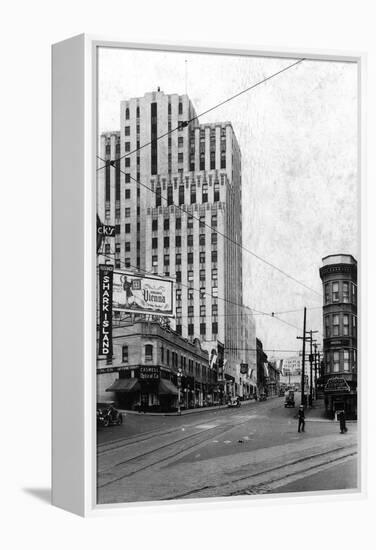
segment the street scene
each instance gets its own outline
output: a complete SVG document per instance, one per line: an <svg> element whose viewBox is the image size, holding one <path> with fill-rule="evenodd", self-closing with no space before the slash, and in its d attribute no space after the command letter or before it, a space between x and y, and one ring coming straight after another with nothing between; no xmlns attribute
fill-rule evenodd
<svg viewBox="0 0 376 550"><path fill-rule="evenodd" d="M97 235L97 504L201 498L359 490L357 312L358 294L357 143L356 68L349 63L312 62L306 59L260 58L112 49L100 49L98 80Z"/></svg>

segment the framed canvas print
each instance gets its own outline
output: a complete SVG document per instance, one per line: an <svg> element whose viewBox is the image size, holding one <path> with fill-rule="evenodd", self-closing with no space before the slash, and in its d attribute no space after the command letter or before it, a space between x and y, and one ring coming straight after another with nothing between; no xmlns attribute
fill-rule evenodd
<svg viewBox="0 0 376 550"><path fill-rule="evenodd" d="M361 438L364 403L364 360L362 355L361 306L364 258L361 254L362 105L364 58L361 54L254 50L228 47L118 43L81 35L53 46L53 503L84 516L118 506L167 503L217 502L246 498L254 502L262 498L359 494L363 488Z"/></svg>

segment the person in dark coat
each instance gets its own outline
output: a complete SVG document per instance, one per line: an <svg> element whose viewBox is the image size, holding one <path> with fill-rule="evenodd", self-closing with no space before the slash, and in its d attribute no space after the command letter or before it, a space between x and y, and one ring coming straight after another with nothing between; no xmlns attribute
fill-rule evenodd
<svg viewBox="0 0 376 550"><path fill-rule="evenodd" d="M304 406L302 405L300 405L298 413L298 431L300 434L301 430L303 433L305 430L305 419Z"/></svg>
<svg viewBox="0 0 376 550"><path fill-rule="evenodd" d="M338 417L340 424L340 433L343 434L347 432L346 421L345 413L342 409L338 415Z"/></svg>

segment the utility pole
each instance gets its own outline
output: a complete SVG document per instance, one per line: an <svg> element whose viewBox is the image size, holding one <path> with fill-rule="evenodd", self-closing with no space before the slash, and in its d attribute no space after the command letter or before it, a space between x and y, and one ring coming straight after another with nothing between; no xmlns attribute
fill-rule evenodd
<svg viewBox="0 0 376 550"><path fill-rule="evenodd" d="M316 342L314 345L315 350L314 357L314 361L315 379L315 400L319 399L318 398L317 385L317 349L318 345Z"/></svg>
<svg viewBox="0 0 376 550"><path fill-rule="evenodd" d="M310 405L312 405L313 393L313 387L312 383L313 373L313 351L312 346L313 348L313 341L314 343L312 336L313 333L317 333L319 331L313 331L311 330L306 332L309 334L310 348L309 363L310 361L310 393L309 397Z"/></svg>
<svg viewBox="0 0 376 550"><path fill-rule="evenodd" d="M303 340L302 361L301 382L301 405L304 405L304 393L305 371L305 353L306 331L306 307L304 307L303 329L303 336L301 337L297 337L297 339L301 339Z"/></svg>

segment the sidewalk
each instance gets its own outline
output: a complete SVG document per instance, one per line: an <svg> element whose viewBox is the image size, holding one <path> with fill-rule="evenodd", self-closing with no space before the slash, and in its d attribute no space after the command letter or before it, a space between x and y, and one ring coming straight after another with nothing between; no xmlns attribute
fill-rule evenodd
<svg viewBox="0 0 376 550"><path fill-rule="evenodd" d="M130 410L117 409L120 413L125 415L130 414L140 415L144 416L180 416L199 413L208 412L228 408L228 405L217 405L219 406L200 407L193 409L182 410L180 415L176 412L142 412ZM255 403L254 399L250 400L241 401L241 406L243 406L251 403Z"/></svg>
<svg viewBox="0 0 376 550"><path fill-rule="evenodd" d="M323 422L333 423L334 422L339 422L335 419L331 419L326 416L325 411L325 406L324 399L313 400L313 407L306 407L305 410L306 421ZM356 420L346 420L346 423L356 423ZM297 419L297 413L296 416Z"/></svg>

